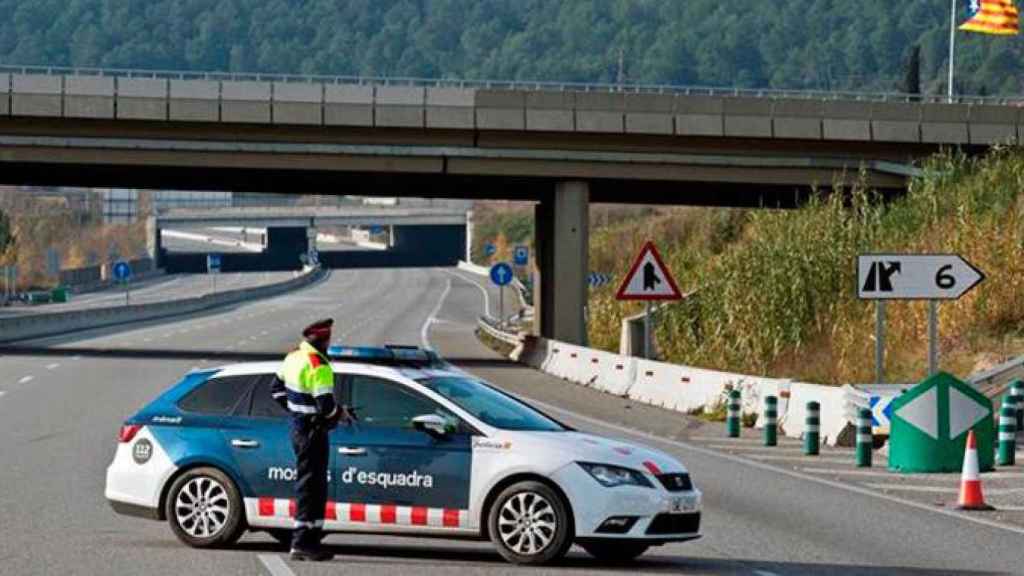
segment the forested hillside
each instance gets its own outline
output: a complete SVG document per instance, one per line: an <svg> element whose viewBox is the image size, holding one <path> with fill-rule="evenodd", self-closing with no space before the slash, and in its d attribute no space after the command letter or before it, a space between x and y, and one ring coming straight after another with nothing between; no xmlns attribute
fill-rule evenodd
<svg viewBox="0 0 1024 576"><path fill-rule="evenodd" d="M356 75L614 82L618 78L620 53L627 82L751 87L894 90L902 87L906 62L915 43L922 48L922 83L925 92L944 92L949 2L937 0L524 0L0 0L0 63L168 69L252 71ZM1020 39L959 33L958 68L962 82L960 93L1022 93L1024 44Z"/></svg>

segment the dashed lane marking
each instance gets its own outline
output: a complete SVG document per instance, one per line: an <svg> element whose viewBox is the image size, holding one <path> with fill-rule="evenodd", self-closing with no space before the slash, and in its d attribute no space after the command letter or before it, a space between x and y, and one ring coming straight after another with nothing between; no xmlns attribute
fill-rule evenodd
<svg viewBox="0 0 1024 576"><path fill-rule="evenodd" d="M0 397L4 397L2 396L6 395L6 391L4 391L0 390Z"/></svg>
<svg viewBox="0 0 1024 576"><path fill-rule="evenodd" d="M757 576L779 576L779 575L773 572L761 570L755 570L753 573Z"/></svg>
<svg viewBox="0 0 1024 576"><path fill-rule="evenodd" d="M761 452L775 454L799 454L803 453L803 447L772 447L731 444L707 444L706 447L718 450L749 452ZM852 455L853 451L849 450L836 450L830 449L829 453L840 454L847 453Z"/></svg>
<svg viewBox="0 0 1024 576"><path fill-rule="evenodd" d="M847 458L816 456L797 456L775 455L768 455L755 454L751 455L742 455L755 460L764 461L797 462L802 462L806 464L815 463L842 464L848 464L852 463L852 458Z"/></svg>
<svg viewBox="0 0 1024 576"><path fill-rule="evenodd" d="M18 384L25 384L33 380L35 376L28 375L30 376L25 376L20 379L19 378Z"/></svg>
<svg viewBox="0 0 1024 576"><path fill-rule="evenodd" d="M290 569L280 556L268 554L258 554L258 559L272 576L295 576L294 572Z"/></svg>
<svg viewBox="0 0 1024 576"><path fill-rule="evenodd" d="M47 371L48 370L53 370L61 366L60 365L59 363L51 363L46 366Z"/></svg>

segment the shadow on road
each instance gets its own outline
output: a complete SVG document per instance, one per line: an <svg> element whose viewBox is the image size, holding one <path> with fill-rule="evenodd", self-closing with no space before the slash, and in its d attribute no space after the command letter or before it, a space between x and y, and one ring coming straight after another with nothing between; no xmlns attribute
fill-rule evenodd
<svg viewBox="0 0 1024 576"><path fill-rule="evenodd" d="M556 571L588 573L614 572L715 575L720 574L807 576L945 576L993 576L1007 574L1003 572L931 569L896 566L874 566L847 564L784 562L767 562L754 560L723 558L699 558L651 553L631 562L615 563L602 562L576 550L557 563L546 567L545 573ZM477 572L487 566L509 570L537 570L532 567L516 567L509 564L495 551L479 547L453 546L447 543L441 547L431 547L423 545L363 545L327 541L324 546L336 555L334 560L324 565L410 565L423 566L425 560L429 563L446 562L450 570L468 569ZM287 561L287 548L272 542L244 542L232 547L233 550L280 554Z"/></svg>

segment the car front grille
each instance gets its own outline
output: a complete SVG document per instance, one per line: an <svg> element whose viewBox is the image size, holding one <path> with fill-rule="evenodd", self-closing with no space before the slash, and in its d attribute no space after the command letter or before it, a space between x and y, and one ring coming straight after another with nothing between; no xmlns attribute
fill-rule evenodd
<svg viewBox="0 0 1024 576"><path fill-rule="evenodd" d="M671 474L662 474L657 476L658 479L666 489L671 492L690 491L693 489L692 481L688 473L673 473Z"/></svg>
<svg viewBox="0 0 1024 576"><path fill-rule="evenodd" d="M680 514L659 514L653 519L646 530L646 534L651 535L665 535L674 534L695 533L699 532L701 515L698 511L694 513Z"/></svg>

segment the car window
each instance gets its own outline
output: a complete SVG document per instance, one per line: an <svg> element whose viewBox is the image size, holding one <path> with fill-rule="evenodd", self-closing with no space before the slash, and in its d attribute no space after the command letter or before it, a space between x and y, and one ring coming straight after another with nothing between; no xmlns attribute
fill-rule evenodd
<svg viewBox="0 0 1024 576"><path fill-rule="evenodd" d="M274 374L259 375L258 381L253 391L251 407L249 414L254 417L273 418L286 418L290 415L288 411L280 406L271 396L271 389L276 378ZM342 393L342 389L343 379L342 375L335 374L335 399L344 397Z"/></svg>
<svg viewBox="0 0 1024 576"><path fill-rule="evenodd" d="M517 399L473 378L460 376L443 376L420 379L419 383L439 394L482 421L497 428L519 431L565 431L567 427Z"/></svg>
<svg viewBox="0 0 1024 576"><path fill-rule="evenodd" d="M455 427L460 423L456 416L431 400L416 393L395 382L379 378L356 375L347 378L349 404L355 408L360 421L360 425L372 427L412 428L412 419L419 415L436 414L449 420Z"/></svg>
<svg viewBox="0 0 1024 576"><path fill-rule="evenodd" d="M250 415L256 417L285 418L289 416L287 410L279 405L271 396L271 388L276 378L273 374L261 375L253 391Z"/></svg>
<svg viewBox="0 0 1024 576"><path fill-rule="evenodd" d="M255 377L251 375L241 375L208 379L190 392L178 402L178 407L187 412L222 415L227 414L244 398L255 381Z"/></svg>

